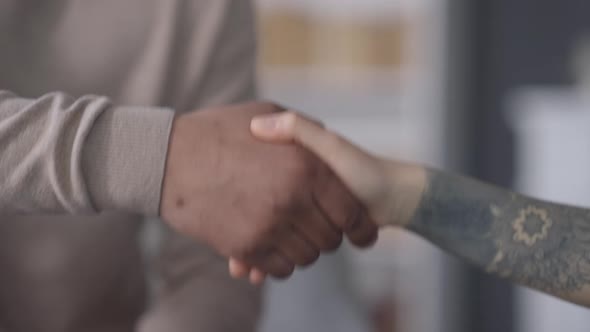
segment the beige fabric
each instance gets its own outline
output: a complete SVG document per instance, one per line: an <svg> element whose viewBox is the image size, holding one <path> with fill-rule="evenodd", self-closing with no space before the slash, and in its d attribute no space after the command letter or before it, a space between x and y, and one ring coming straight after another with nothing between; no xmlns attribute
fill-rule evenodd
<svg viewBox="0 0 590 332"><path fill-rule="evenodd" d="M254 98L254 36L251 3L244 0L112 0L90 1L58 0L51 1L9 0L0 2L0 88L11 92L0 92L0 210L4 212L0 227L0 330L9 332L132 331L145 306L146 288L138 237L143 222L139 216L109 213L96 216L14 216L15 211L85 212L95 210L122 210L153 215L157 213L168 134L173 110L179 113L206 106ZM140 324L140 331L248 331L253 329L260 309L260 291L228 278L224 262L208 249L168 231L156 261L163 285Z"/></svg>
<svg viewBox="0 0 590 332"><path fill-rule="evenodd" d="M134 212L150 215L157 215L168 137L173 113L169 110L143 107L113 107L107 98L87 96L75 100L61 93L48 94L35 100L23 99L5 91L0 93L0 211L6 213L56 212L92 212L96 210L110 210Z"/></svg>

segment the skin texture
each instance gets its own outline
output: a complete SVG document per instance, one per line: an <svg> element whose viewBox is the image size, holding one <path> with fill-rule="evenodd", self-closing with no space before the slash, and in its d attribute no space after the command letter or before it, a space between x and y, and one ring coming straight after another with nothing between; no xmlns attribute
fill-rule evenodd
<svg viewBox="0 0 590 332"><path fill-rule="evenodd" d="M429 171L426 191L413 219L408 228L425 237L442 248L461 257L493 274L585 306L590 306L590 295L587 290L590 283L590 210L546 202L513 193L482 183L462 177L435 171Z"/></svg>
<svg viewBox="0 0 590 332"><path fill-rule="evenodd" d="M590 307L590 210L547 202L528 197L468 178L422 167L373 157L313 122L293 113L288 113L280 116L262 117L253 122L252 131L262 140L280 142L290 141L303 145L324 160L367 207L370 215L382 226L402 226L422 236L441 248L493 274L578 304ZM263 276L262 271L248 271L240 261L234 260L232 270L242 276L248 274L258 282Z"/></svg>
<svg viewBox="0 0 590 332"><path fill-rule="evenodd" d="M362 205L324 163L303 148L289 144L281 145L265 143L254 138L249 131L250 120L253 116L281 111L280 107L270 103L253 102L244 104L219 107L178 116L174 123L171 136L161 202L161 216L177 231L205 242L225 256L237 257L248 265L279 278L290 276L296 266L305 266L314 262L322 251L332 251L340 245L343 232L357 246L368 246L376 240L378 226L369 219Z"/></svg>

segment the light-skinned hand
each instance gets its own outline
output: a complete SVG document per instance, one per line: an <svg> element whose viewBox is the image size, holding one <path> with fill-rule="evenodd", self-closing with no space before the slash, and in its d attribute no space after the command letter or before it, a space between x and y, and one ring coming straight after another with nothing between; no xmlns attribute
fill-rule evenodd
<svg viewBox="0 0 590 332"><path fill-rule="evenodd" d="M295 112L285 112L275 114L258 116L252 119L251 130L254 136L261 140L278 144L296 144L304 147L323 160L367 208L370 216L381 227L388 225L403 225L408 222L420 196L422 190L415 183L423 183L424 173L422 167L386 160L369 154L337 134L325 128L321 124ZM254 268L236 258L231 258L229 264L230 273L236 278L249 277L252 283L261 283L265 278L265 273L259 269Z"/></svg>

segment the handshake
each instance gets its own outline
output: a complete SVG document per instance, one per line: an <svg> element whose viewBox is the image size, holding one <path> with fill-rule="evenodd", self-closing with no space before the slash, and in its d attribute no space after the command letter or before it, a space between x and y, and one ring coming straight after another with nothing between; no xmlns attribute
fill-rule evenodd
<svg viewBox="0 0 590 332"><path fill-rule="evenodd" d="M267 275L283 279L292 274L295 267L311 265L322 253L338 249L345 235L357 247L368 247L377 240L378 228L388 224L404 225L408 222L422 192L416 184L424 181L420 171L413 172L413 167L385 161L368 154L326 129L320 124L270 103L253 102L245 104L226 106L180 115L175 119L172 130L160 206L160 215L175 230L206 243L229 259L230 271L235 278L249 276L251 283L261 283Z"/></svg>

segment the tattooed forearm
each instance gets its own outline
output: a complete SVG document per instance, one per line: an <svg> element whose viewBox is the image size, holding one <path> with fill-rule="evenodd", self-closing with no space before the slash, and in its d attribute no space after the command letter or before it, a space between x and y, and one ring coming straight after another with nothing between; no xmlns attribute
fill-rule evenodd
<svg viewBox="0 0 590 332"><path fill-rule="evenodd" d="M462 177L431 171L429 171L426 190L409 228L422 235L441 247L478 265L490 272L528 286L580 303L589 304L590 300L580 299L579 292L586 286L590 286L590 210L550 203L530 198Z"/></svg>

